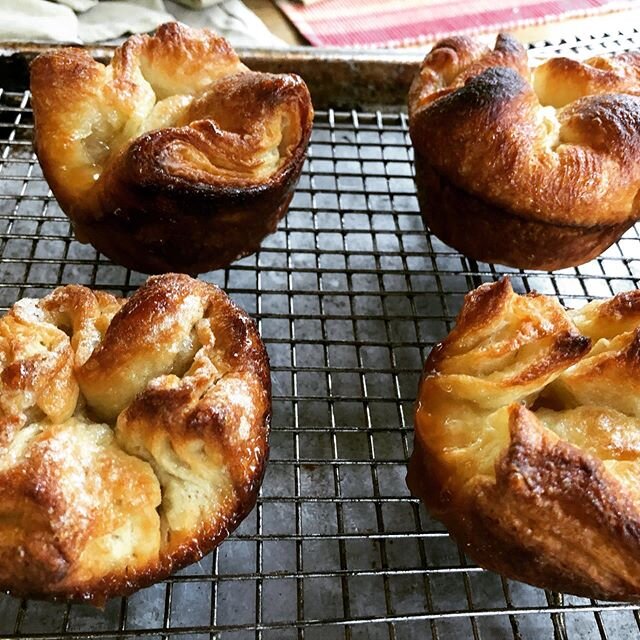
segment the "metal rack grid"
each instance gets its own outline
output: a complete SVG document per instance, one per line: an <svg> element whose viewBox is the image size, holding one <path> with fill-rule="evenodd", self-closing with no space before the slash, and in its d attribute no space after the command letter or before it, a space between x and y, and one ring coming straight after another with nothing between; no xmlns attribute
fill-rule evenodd
<svg viewBox="0 0 640 640"><path fill-rule="evenodd" d="M112 599L102 612L87 606L40 603L0 596L0 637L56 639L89 638L282 639L447 639L633 638L640 634L640 614L636 607L555 594L504 579L470 564L442 528L408 494L404 481L406 461L411 449L412 407L422 363L431 346L448 332L467 290L509 272L517 289L557 294L568 306L635 287L640 276L640 236L635 228L593 263L553 273L516 271L468 260L425 233L415 198L407 120L403 112L318 112L307 164L289 213L277 233L266 240L260 253L204 278L220 285L257 319L271 358L274 386L274 409L271 459L257 507L230 539L206 558L165 581L125 599ZM120 267L72 239L69 223L50 194L31 148L32 124L28 93L0 91L0 306L5 309L22 296L40 296L60 284L76 282L127 294L145 278ZM539 43L535 53L629 48L640 40L635 31L582 42Z"/></svg>

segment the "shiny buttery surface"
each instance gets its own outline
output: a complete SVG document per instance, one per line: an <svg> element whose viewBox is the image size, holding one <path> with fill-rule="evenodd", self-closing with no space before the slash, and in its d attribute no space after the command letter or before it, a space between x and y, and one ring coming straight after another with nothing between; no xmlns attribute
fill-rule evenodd
<svg viewBox="0 0 640 640"><path fill-rule="evenodd" d="M526 268L554 269L588 261L613 242L640 214L638 195L640 188L640 56L633 52L590 58L582 62L556 57L531 70L523 47L510 36L499 36L493 50L471 39L459 36L439 41L425 59L409 93L410 130L416 154L416 176L423 215L441 238L474 258ZM466 239L454 220L447 226L439 217L450 217L457 205L463 211L474 210L476 218L490 220L494 234L510 249L500 249L499 242ZM545 256L545 243L551 243L555 250ZM462 216L457 224L465 227L471 222ZM553 258L563 246L566 256Z"/></svg>

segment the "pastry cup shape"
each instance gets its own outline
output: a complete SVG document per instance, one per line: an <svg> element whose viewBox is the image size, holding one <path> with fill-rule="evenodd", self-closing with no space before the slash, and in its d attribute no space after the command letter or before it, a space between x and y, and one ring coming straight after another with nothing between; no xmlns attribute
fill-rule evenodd
<svg viewBox="0 0 640 640"><path fill-rule="evenodd" d="M252 72L244 66L226 40L207 30L191 29L175 22L162 25L153 36L135 35L117 48L108 67L92 59L86 51L74 48L57 49L38 56L31 66L31 86L35 125L35 148L44 174L63 211L71 218L77 239L89 243L117 263L147 273L178 271L194 274L227 266L232 261L257 251L262 240L275 229L286 212L302 168L312 125L313 109L307 87L298 76Z"/></svg>
<svg viewBox="0 0 640 640"><path fill-rule="evenodd" d="M432 514L444 523L467 555L484 568L542 587L593 598L640 601L640 400L640 291L619 294L611 299L591 303L576 311L567 311L554 299L536 294L516 295L507 279L482 286L468 294L454 329L430 354L421 379L415 416L415 446L409 465L408 484L413 494L421 498Z"/></svg>
<svg viewBox="0 0 640 640"><path fill-rule="evenodd" d="M251 319L218 288L183 275L169 274L150 278L129 300L77 285L62 286L41 300L21 299L0 322L0 588L18 596L81 601L102 605L110 596L123 595L153 583L210 552L239 524L255 503L266 462L271 411L270 373L266 351Z"/></svg>
<svg viewBox="0 0 640 640"><path fill-rule="evenodd" d="M623 53L579 62L565 58L552 59L530 70L525 50L515 39L501 34L492 50L467 37L452 37L439 42L426 57L409 93L410 132L415 154L416 182L422 215L429 228L445 242L473 259L516 267L549 270L578 265L596 257L640 217L640 53Z"/></svg>

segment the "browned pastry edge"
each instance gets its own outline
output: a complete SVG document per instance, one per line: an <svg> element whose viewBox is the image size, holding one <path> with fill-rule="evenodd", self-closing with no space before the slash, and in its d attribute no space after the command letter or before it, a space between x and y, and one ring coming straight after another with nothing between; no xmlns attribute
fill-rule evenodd
<svg viewBox="0 0 640 640"><path fill-rule="evenodd" d="M81 216L72 221L74 230L79 240L88 241L99 251L117 263L144 273L158 273L175 270L194 275L228 266L231 262L257 251L266 236L276 231L279 222L288 210L307 151L304 146L297 149L295 158L267 184L240 189L201 190L187 184L178 184L169 189L153 185L128 185L132 206L114 209L110 215L84 221ZM224 225L224 233L209 233L218 225Z"/></svg>
<svg viewBox="0 0 640 640"><path fill-rule="evenodd" d="M31 584L22 589L10 584L0 584L0 590L14 597L44 600L55 602L66 602L87 603L102 608L110 598L130 595L138 590L148 587L165 579L175 572L199 560L211 552L231 534L254 508L265 471L269 453L269 447L266 443L264 451L264 460L260 469L256 475L256 483L254 493L249 492L238 506L237 511L224 529L216 527L205 528L181 547L179 551L171 558L166 559L161 565L152 567L129 576L109 575L92 584L89 591L81 585L62 594L57 594L46 591L40 591ZM269 429L270 415L264 420L264 429Z"/></svg>
<svg viewBox="0 0 640 640"><path fill-rule="evenodd" d="M553 59L533 71L529 69L526 51L516 39L500 33L492 50L469 37L457 36L439 41L425 58L408 94L409 128L416 159L416 182L423 216L437 236L473 258L521 268L552 269L578 265L593 258L622 234L639 215L640 157L640 56L625 54L597 57L581 62Z"/></svg>
<svg viewBox="0 0 640 640"><path fill-rule="evenodd" d="M486 202L470 193L457 187L452 181L441 175L416 151L415 158L417 191L421 214L426 224L439 239L470 258L484 262L497 263L524 269L554 270L583 264L598 256L634 224L635 217L618 224L595 226L570 226L525 219L508 210Z"/></svg>
<svg viewBox="0 0 640 640"><path fill-rule="evenodd" d="M229 265L234 260L257 251L264 237L274 232L288 208L303 165L312 128L313 112L310 94L303 80L294 74L255 73L243 66L229 44L211 31L191 29L175 22L160 26L154 36L134 35L118 48L108 69L93 60L86 52L69 48L41 54L31 65L31 83L35 125L34 147L44 174L63 211L70 217L78 240L90 243L118 264L147 273L177 271L194 275ZM107 127L110 119L104 115L92 124L93 110L122 115L147 99L137 76L144 70L158 87L157 99L164 105L167 86L176 85L168 100L180 96L194 99L170 121L121 141L129 121L109 135L100 133L100 127ZM261 158L270 135L278 146L279 164L263 176L258 169L270 165ZM274 136L278 119L286 114L288 119L282 127L280 144ZM93 149L99 142L109 151L105 159ZM84 123L91 132L85 143L85 132L76 122ZM114 78L103 84L108 70Z"/></svg>
<svg viewBox="0 0 640 640"><path fill-rule="evenodd" d="M241 74L236 81L258 86L255 91L272 90L281 101L287 97L299 105L301 120L300 140L283 165L272 175L258 183L233 184L199 182L190 176L169 175L160 164L170 136L181 137L177 130L166 129L150 132L133 141L124 153L120 154L106 171L99 187L99 205L102 215L83 210L83 205L69 204L68 211L78 238L83 241L90 241L93 246L117 263L145 273L160 273L168 271L181 271L192 275L228 266L231 262L257 251L266 236L276 231L278 223L287 211L301 172L312 127L312 108L306 84L296 76L278 76L263 74ZM265 101L278 102L273 96L266 96ZM236 79L231 78L227 82L231 87Z"/></svg>

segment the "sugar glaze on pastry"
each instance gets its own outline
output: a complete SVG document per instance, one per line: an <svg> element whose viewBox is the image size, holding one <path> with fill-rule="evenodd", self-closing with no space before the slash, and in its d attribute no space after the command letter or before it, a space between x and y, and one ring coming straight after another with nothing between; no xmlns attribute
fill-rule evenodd
<svg viewBox="0 0 640 640"><path fill-rule="evenodd" d="M417 188L422 214L432 231L444 241L472 258L521 268L554 269L580 264L598 255L640 217L640 53L634 52L594 57L582 62L558 57L530 70L525 49L512 37L500 35L493 50L468 37L454 37L439 41L425 58L409 94L410 132L415 152Z"/></svg>
<svg viewBox="0 0 640 640"><path fill-rule="evenodd" d="M567 311L555 299L537 294L517 295L506 278L496 283L483 285L467 295L456 325L447 338L429 354L420 384L415 419L415 447L409 464L408 484L413 494L420 497L434 516L444 523L467 554L481 566L541 587L597 598L635 601L640 599L640 291L621 293L611 299L593 302L576 311Z"/></svg>
<svg viewBox="0 0 640 640"><path fill-rule="evenodd" d="M266 234L273 232L286 211L301 170L311 129L313 110L307 87L298 76L253 72L243 65L227 41L210 31L193 29L177 23L161 25L154 36L134 35L116 49L109 65L100 64L81 48L56 49L38 56L31 66L31 86L35 125L35 148L45 176L62 209L71 218L78 240L89 242L115 262L146 272L178 271L196 273L228 265L232 261L257 250Z"/></svg>
<svg viewBox="0 0 640 640"><path fill-rule="evenodd" d="M122 595L152 583L209 552L233 530L254 505L266 461L271 410L270 379L267 355L253 322L216 287L180 274L152 277L128 300L76 285L62 286L41 300L25 299L17 302L0 321L0 588L16 595L90 601L101 605L109 596Z"/></svg>

